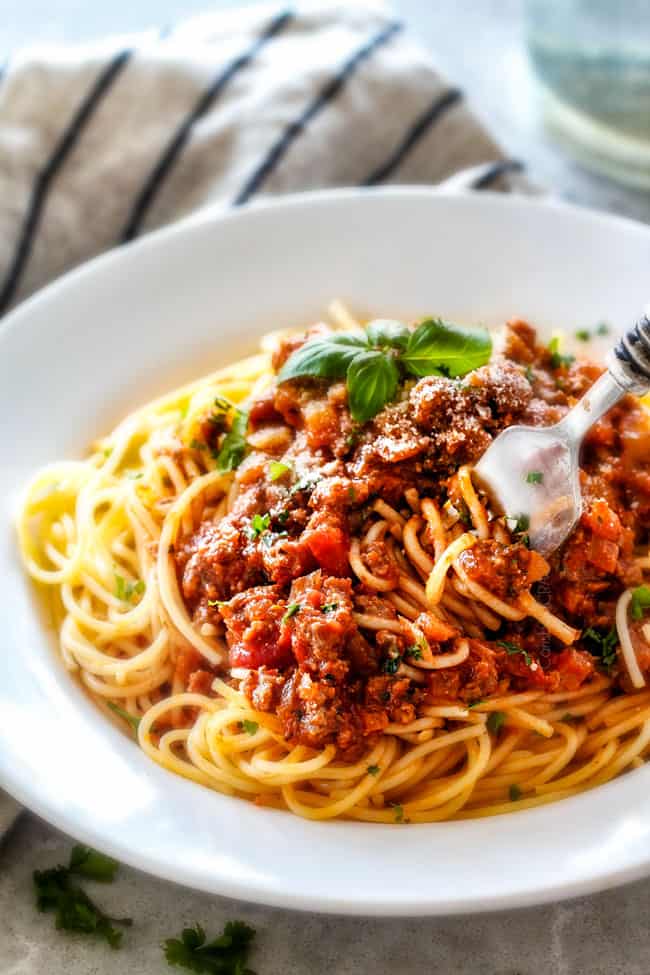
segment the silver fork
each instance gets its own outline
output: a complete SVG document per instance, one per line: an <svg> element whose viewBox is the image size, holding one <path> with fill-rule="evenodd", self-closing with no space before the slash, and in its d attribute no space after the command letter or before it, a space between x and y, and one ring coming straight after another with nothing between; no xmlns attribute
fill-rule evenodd
<svg viewBox="0 0 650 975"><path fill-rule="evenodd" d="M558 548L575 526L580 516L582 504L579 481L579 453L584 436L593 425L627 393L640 395L650 390L650 320L645 316L624 335L606 359L607 370L559 423L546 428L514 426L502 431L474 468L478 482L486 492L497 512L517 520L520 529L527 529L531 547L547 556Z"/></svg>

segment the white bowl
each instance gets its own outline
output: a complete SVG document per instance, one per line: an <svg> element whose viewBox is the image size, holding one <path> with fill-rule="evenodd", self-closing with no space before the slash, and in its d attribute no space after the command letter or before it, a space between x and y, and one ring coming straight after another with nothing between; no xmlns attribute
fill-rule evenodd
<svg viewBox="0 0 650 975"><path fill-rule="evenodd" d="M179 383L234 360L268 328L305 323L320 316L332 296L343 298L358 313L410 317L436 312L459 320L498 323L510 316L523 316L544 327L584 328L604 318L620 326L630 323L648 299L650 229L627 221L522 199L485 196L444 197L420 188L372 192L346 191L301 196L223 216L207 214L108 254L54 284L9 315L0 331L0 605L4 631L0 659L0 782L21 801L61 829L141 869L204 890L271 905L356 914L444 914L520 906L585 893L650 873L650 768L642 768L593 791L545 807L484 820L398 827L344 822L316 823L213 793L157 767L97 712L63 669L39 616L18 559L12 522L22 486L38 467L57 458L79 456L92 438L109 430L128 410Z"/></svg>

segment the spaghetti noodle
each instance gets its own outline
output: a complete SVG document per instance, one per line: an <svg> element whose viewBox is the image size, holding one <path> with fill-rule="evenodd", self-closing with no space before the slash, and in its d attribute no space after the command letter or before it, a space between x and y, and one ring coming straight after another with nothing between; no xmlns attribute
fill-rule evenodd
<svg viewBox="0 0 650 975"><path fill-rule="evenodd" d="M126 418L84 461L57 463L38 473L28 490L17 526L24 563L48 601L64 661L107 717L134 733L141 748L158 764L207 787L316 820L343 817L372 822L425 822L490 815L540 805L588 789L638 765L650 753L650 655L641 610L631 615L630 604L649 567L650 464L648 422L641 404L629 398L598 425L584 450L584 514L574 536L549 563L527 548L524 520L495 517L472 481L472 465L496 433L511 422L554 423L599 374L592 366L572 365L537 344L530 326L515 321L506 328L499 353L460 380L435 374L402 382L392 401L362 425L352 422L344 383L325 377L278 381L276 371L299 349L329 333L322 326L304 336L278 335L266 338L261 353L159 399ZM346 327L364 334L346 310L338 309Z"/></svg>

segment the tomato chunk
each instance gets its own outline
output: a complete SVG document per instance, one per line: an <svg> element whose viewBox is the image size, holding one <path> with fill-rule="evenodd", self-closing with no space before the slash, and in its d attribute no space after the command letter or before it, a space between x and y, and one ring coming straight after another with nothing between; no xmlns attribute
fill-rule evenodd
<svg viewBox="0 0 650 975"><path fill-rule="evenodd" d="M336 512L324 510L315 512L312 516L305 532L305 539L308 547L318 564L328 573L335 576L346 576L348 571L349 537L343 515Z"/></svg>

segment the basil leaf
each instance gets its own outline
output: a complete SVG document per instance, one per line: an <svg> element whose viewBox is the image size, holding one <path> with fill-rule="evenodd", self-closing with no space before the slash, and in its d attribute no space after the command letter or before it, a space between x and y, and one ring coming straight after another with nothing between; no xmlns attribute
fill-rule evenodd
<svg viewBox="0 0 650 975"><path fill-rule="evenodd" d="M371 322L367 327L367 334L369 342L372 346L389 347L404 350L407 346L411 331L406 325L397 321L389 320L379 319Z"/></svg>
<svg viewBox="0 0 650 975"><path fill-rule="evenodd" d="M248 412L237 409L232 420L230 431L225 436L220 449L216 457L217 470L221 472L232 471L240 465L246 453L246 435L248 424Z"/></svg>
<svg viewBox="0 0 650 975"><path fill-rule="evenodd" d="M341 378L345 375L349 365L357 355L368 347L365 336L348 333L340 333L308 341L291 355L278 374L278 382L282 383L291 379L307 376L330 378Z"/></svg>
<svg viewBox="0 0 650 975"><path fill-rule="evenodd" d="M492 342L488 331L483 328L468 328L443 322L439 319L429 319L421 323L410 335L406 349L401 357L401 361L407 371L418 377L439 374L451 377L461 376L485 364L491 358Z"/></svg>
<svg viewBox="0 0 650 975"><path fill-rule="evenodd" d="M363 423L375 416L395 395L399 379L399 372L393 356L377 351L366 351L358 354L350 364L347 373L348 399L350 412L354 420Z"/></svg>

